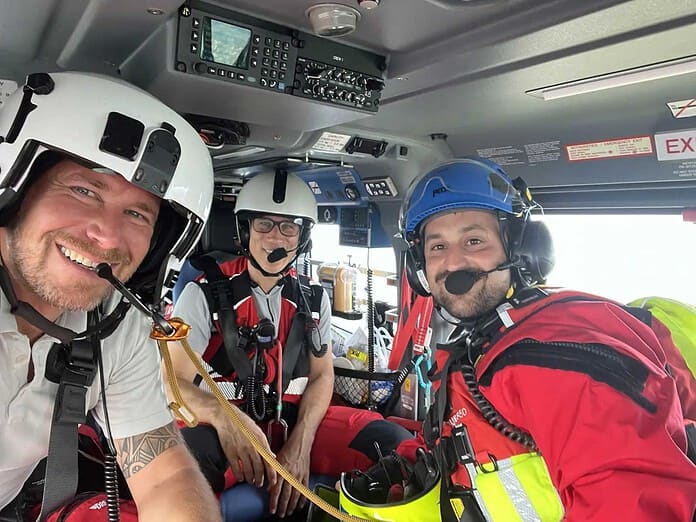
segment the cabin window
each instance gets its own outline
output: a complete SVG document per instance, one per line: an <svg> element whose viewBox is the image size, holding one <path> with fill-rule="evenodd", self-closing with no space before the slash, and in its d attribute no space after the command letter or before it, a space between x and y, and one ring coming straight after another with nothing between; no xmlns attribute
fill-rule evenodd
<svg viewBox="0 0 696 522"><path fill-rule="evenodd" d="M688 303L696 302L694 279L696 275L694 264L696 257L696 224L684 221L680 215L547 215L542 218L550 228L556 251L556 265L548 280L548 284L561 286L597 294L622 302L627 302L640 297L656 295L679 300Z"/></svg>

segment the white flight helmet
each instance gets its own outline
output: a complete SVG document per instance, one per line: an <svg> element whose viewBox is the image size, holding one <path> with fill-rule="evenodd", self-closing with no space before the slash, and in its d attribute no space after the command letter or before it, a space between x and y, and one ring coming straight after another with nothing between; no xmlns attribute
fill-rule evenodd
<svg viewBox="0 0 696 522"><path fill-rule="evenodd" d="M27 189L37 176L31 169L38 156L45 151L56 151L92 166L107 169L122 176L131 183L161 198L163 202L147 256L127 285L146 301L153 304L159 301L175 281L181 266L199 238L211 207L214 180L210 155L196 131L177 113L149 94L123 81L99 75L72 72L30 74L25 84L10 96L0 112L0 225L4 226L16 212Z"/></svg>
<svg viewBox="0 0 696 522"><path fill-rule="evenodd" d="M235 206L235 213L238 237L246 255L264 274L268 275L258 264L249 251L249 228L250 218L256 215L278 215L301 219L302 225L295 254L287 264L286 269L300 255L306 252L311 248L310 237L311 229L317 220L317 204L313 192L305 182L295 174L289 173L283 169L278 169L275 173L271 172L260 173L248 181L242 188L237 198Z"/></svg>

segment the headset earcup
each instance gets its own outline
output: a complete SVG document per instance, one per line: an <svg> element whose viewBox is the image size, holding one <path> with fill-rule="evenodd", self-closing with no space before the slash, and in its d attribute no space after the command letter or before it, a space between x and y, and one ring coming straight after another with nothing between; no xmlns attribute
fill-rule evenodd
<svg viewBox="0 0 696 522"><path fill-rule="evenodd" d="M518 244L513 249L514 258L519 262L519 270L524 283L528 285L543 283L552 270L555 264L555 256L551 234L546 224L540 221L527 221L522 228L522 234Z"/></svg>
<svg viewBox="0 0 696 522"><path fill-rule="evenodd" d="M405 265L407 281L414 292L421 296L427 297L430 296L430 292L425 273L425 262L421 250L416 246L411 246L405 253L404 263Z"/></svg>
<svg viewBox="0 0 696 522"><path fill-rule="evenodd" d="M250 224L248 219L238 216L236 216L235 222L236 220L237 233L239 240L243 250L248 250L249 246L249 239L250 235L249 228Z"/></svg>

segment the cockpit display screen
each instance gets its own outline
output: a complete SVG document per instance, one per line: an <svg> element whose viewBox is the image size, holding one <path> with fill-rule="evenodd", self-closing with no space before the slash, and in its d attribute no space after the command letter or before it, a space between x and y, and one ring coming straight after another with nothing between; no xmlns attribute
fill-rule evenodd
<svg viewBox="0 0 696 522"><path fill-rule="evenodd" d="M249 29L206 17L203 23L202 41L200 47L200 58L204 60L235 68L248 69L250 46L252 33Z"/></svg>

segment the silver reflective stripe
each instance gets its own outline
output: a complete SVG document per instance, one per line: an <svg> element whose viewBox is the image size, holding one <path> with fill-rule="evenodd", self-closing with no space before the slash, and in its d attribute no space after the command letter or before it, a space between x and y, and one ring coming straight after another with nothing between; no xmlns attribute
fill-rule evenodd
<svg viewBox="0 0 696 522"><path fill-rule="evenodd" d="M512 463L508 460L505 464L504 468L499 468L498 474L501 482L508 496L520 517L525 522L542 522L541 517L532 504L514 470Z"/></svg>
<svg viewBox="0 0 696 522"><path fill-rule="evenodd" d="M306 389L308 381L308 377L297 377L299 378L292 379L289 384L284 394L297 395L302 395Z"/></svg>
<svg viewBox="0 0 696 522"><path fill-rule="evenodd" d="M240 400L244 398L244 388L242 385L238 386L236 382L220 381L216 381L218 387L226 399L231 400ZM290 381L285 394L294 395L302 395L307 387L308 381L308 377L298 377ZM217 379L221 377L218 373L213 370L205 361L204 365L213 379ZM211 394L212 392L204 380L199 384L199 388ZM267 394L270 388L267 384L263 385L264 390Z"/></svg>
<svg viewBox="0 0 696 522"><path fill-rule="evenodd" d="M494 522L490 514L487 509L484 501L475 485L475 478L477 473L475 463L464 464L465 468L469 477L469 481L472 486L472 492L476 500L478 506L486 522ZM470 514L465 511L459 521L471 520L468 518Z"/></svg>
<svg viewBox="0 0 696 522"><path fill-rule="evenodd" d="M510 303L506 302L498 306L496 309L498 315L501 320L506 328L511 327L514 323L514 322L507 311L513 308L513 307Z"/></svg>

